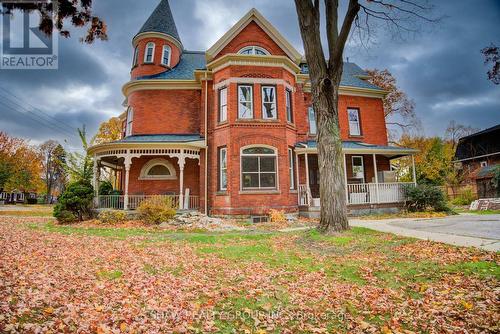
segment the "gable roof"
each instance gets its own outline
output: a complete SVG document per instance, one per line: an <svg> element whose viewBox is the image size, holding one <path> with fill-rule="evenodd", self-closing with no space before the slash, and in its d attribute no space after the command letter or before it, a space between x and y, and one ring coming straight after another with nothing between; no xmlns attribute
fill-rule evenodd
<svg viewBox="0 0 500 334"><path fill-rule="evenodd" d="M136 36L142 33L150 32L154 32L166 34L172 37L178 41L182 44L181 40L178 33L172 13L169 4L168 0L161 0L156 8L142 27Z"/></svg>
<svg viewBox="0 0 500 334"><path fill-rule="evenodd" d="M302 58L302 56L279 32L259 11L253 8L244 16L228 31L211 47L207 50L206 55L208 61L210 61L236 36L251 22L254 22L267 33L270 37L294 62L298 64Z"/></svg>

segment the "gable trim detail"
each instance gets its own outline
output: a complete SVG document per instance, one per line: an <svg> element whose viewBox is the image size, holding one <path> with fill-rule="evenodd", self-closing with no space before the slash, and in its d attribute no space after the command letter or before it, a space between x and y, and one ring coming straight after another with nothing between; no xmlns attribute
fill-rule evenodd
<svg viewBox="0 0 500 334"><path fill-rule="evenodd" d="M213 60L218 53L252 21L262 28L269 37L297 64L301 63L302 56L279 32L262 14L254 8L253 8L244 16L229 30L211 47L207 50L206 55L207 61Z"/></svg>

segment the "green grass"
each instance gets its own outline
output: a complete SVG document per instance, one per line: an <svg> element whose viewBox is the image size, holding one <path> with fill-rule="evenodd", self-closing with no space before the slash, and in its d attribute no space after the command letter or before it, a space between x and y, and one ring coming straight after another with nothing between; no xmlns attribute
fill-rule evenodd
<svg viewBox="0 0 500 334"><path fill-rule="evenodd" d="M109 270L111 271L105 270L101 270L96 273L96 277L100 280L113 280L121 278L123 274L123 272L119 270Z"/></svg>
<svg viewBox="0 0 500 334"><path fill-rule="evenodd" d="M470 213L481 215L498 214L500 214L500 210L479 210L477 211L467 211Z"/></svg>

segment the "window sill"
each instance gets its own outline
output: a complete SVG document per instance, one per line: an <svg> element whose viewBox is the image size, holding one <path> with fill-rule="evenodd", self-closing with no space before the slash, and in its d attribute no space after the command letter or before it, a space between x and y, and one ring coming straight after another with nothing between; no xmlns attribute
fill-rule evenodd
<svg viewBox="0 0 500 334"><path fill-rule="evenodd" d="M216 196L227 196L228 194L228 192L226 191L217 191L216 194Z"/></svg>
<svg viewBox="0 0 500 334"><path fill-rule="evenodd" d="M174 177L170 176L171 177L139 177L138 180L145 181L156 181L173 180L177 180L177 177L173 176Z"/></svg>
<svg viewBox="0 0 500 334"><path fill-rule="evenodd" d="M299 192L295 189L290 189L289 193L290 192L291 193L296 194Z"/></svg>
<svg viewBox="0 0 500 334"><path fill-rule="evenodd" d="M278 119L268 119L250 118L240 118L236 119L236 122L243 122L260 123L278 123L281 121Z"/></svg>
<svg viewBox="0 0 500 334"><path fill-rule="evenodd" d="M246 195L263 194L280 194L282 193L278 190L240 190L239 193L241 195Z"/></svg>
<svg viewBox="0 0 500 334"><path fill-rule="evenodd" d="M228 124L229 122L227 120L223 121L219 122L218 120L217 125L218 126L223 126Z"/></svg>
<svg viewBox="0 0 500 334"><path fill-rule="evenodd" d="M164 64L161 64L159 65L167 69L171 69L172 68L168 65Z"/></svg>
<svg viewBox="0 0 500 334"><path fill-rule="evenodd" d="M351 138L361 139L364 138L364 135L352 135L350 133L348 137Z"/></svg>

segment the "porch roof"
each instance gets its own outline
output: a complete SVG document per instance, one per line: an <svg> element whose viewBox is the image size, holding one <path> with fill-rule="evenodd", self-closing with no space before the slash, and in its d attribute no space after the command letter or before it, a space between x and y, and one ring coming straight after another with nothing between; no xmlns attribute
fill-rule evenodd
<svg viewBox="0 0 500 334"><path fill-rule="evenodd" d="M176 143L195 142L204 140L204 138L198 134L156 134L154 135L136 135L128 136L116 142L135 143L152 142L157 143L161 142Z"/></svg>
<svg viewBox="0 0 500 334"><path fill-rule="evenodd" d="M374 154L383 155L387 157L392 159L417 153L419 151L416 149L393 146L386 146L371 144L355 141L342 141L342 149L344 153L353 154ZM301 153L317 153L317 142L314 140L307 140L309 141L300 142L296 144L296 152L300 154Z"/></svg>

